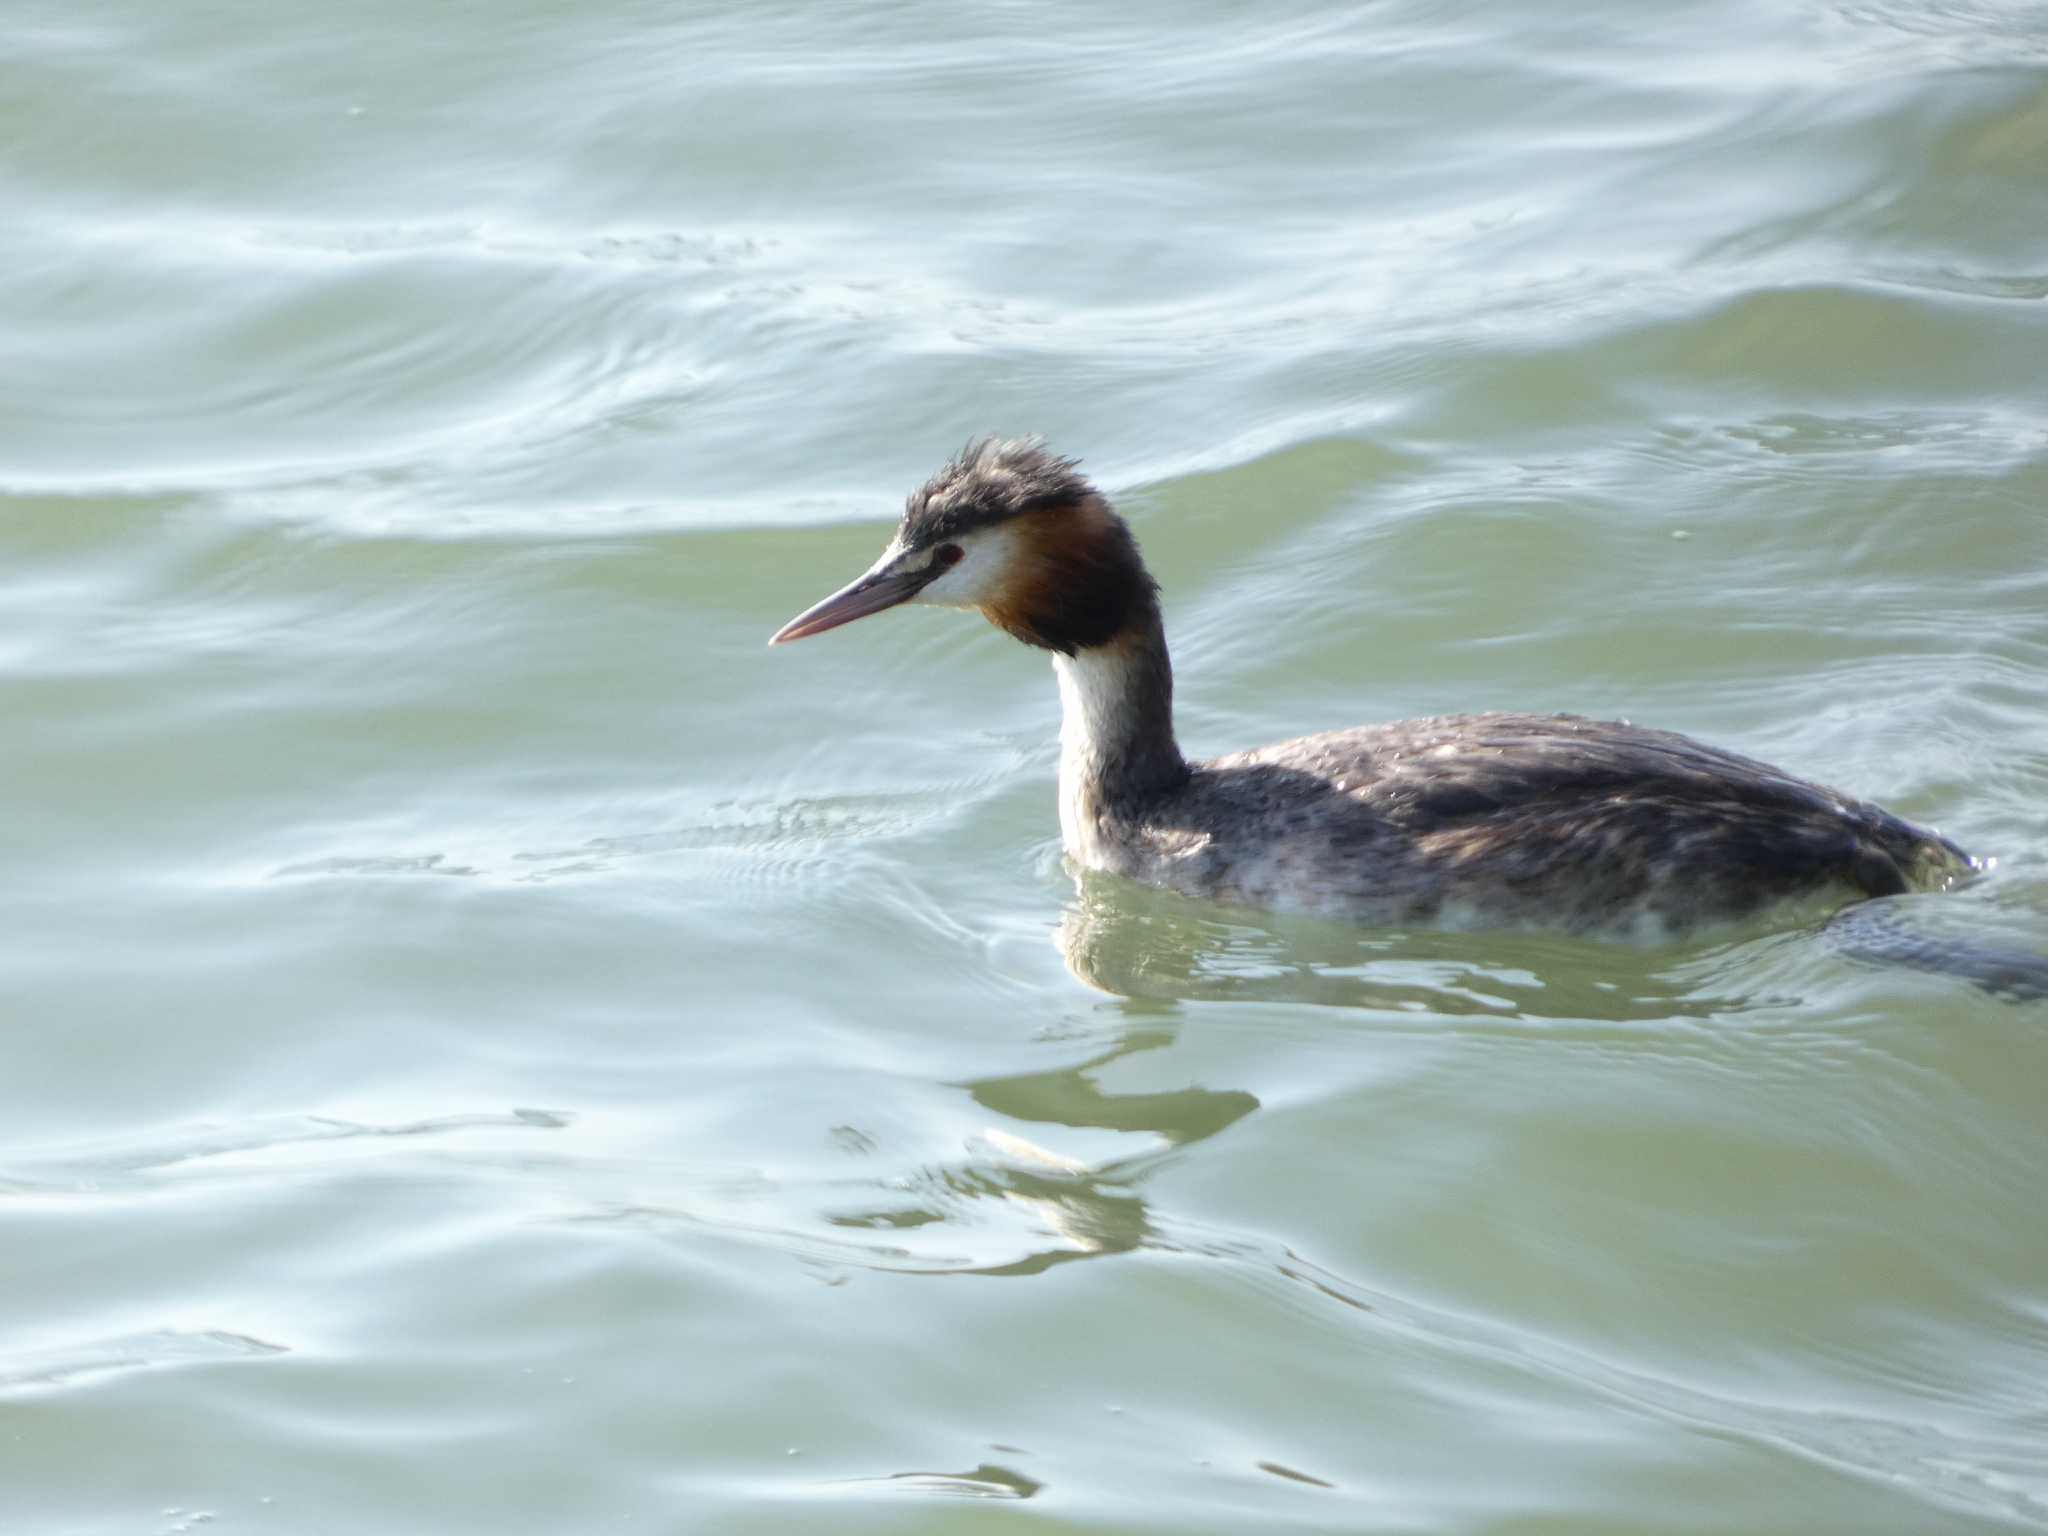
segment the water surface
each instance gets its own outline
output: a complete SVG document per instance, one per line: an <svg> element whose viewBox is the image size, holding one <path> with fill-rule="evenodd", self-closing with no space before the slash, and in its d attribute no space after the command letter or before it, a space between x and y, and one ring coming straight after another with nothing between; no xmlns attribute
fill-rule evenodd
<svg viewBox="0 0 2048 1536"><path fill-rule="evenodd" d="M1963 1532L2048 1529L2048 1015L1935 977L1859 967L1802 927L1646 952L1535 937L1367 933L1200 907L1065 870L1053 810L1055 696L1042 661L969 619L904 613L771 654L766 634L871 559L904 492L973 432L1044 431L1118 496L1166 589L1186 745L1201 753L1383 716L1493 707L1564 708L1687 730L1876 799L2001 860L1993 879L1909 909L1923 928L2048 950L2048 11L2038 3L1615 5L1122 6L166 5L27 3L0 84L0 701L9 820L0 1145L0 1527L32 1533L983 1530L1023 1517L1062 1531Z"/></svg>

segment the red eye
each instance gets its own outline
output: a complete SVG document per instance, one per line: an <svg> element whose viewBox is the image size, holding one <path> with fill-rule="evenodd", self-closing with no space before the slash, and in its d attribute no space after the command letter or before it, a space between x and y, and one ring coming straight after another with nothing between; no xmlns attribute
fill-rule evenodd
<svg viewBox="0 0 2048 1536"><path fill-rule="evenodd" d="M949 567L956 564L963 558L964 552L958 545L949 543L940 545L934 552L934 565L941 567Z"/></svg>

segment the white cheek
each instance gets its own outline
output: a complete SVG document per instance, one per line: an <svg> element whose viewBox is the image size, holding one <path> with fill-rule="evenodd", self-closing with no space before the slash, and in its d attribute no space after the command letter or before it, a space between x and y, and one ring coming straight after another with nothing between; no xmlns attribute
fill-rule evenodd
<svg viewBox="0 0 2048 1536"><path fill-rule="evenodd" d="M1011 559L1015 542L1014 530L998 527L974 535L960 542L962 559L922 590L914 601L943 606L969 608L980 606L994 597L1001 585L1001 578Z"/></svg>

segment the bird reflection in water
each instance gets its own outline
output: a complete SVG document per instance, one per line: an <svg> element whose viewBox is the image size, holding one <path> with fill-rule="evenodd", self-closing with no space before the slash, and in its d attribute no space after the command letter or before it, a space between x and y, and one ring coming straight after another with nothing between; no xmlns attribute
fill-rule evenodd
<svg viewBox="0 0 2048 1536"><path fill-rule="evenodd" d="M1021 1131L991 1125L976 1138L966 1162L924 1169L895 1187L910 1203L833 1215L834 1226L889 1230L902 1235L945 1224L954 1241L928 1230L917 1234L951 1252L906 1252L875 1267L993 1275L1033 1274L1067 1261L1163 1245L1139 1188L1150 1169L1180 1148L1213 1137L1258 1107L1257 1097L1242 1090L1190 1086L1161 1091L1105 1091L1099 1076L1128 1058L1172 1045L1177 1033L1170 1022L1133 1023L1112 1044L1077 1063L1048 1071L989 1076L960 1084L974 1102L1011 1126L1035 1125L1140 1138L1137 1146L1091 1162L1048 1148Z"/></svg>
<svg viewBox="0 0 2048 1536"><path fill-rule="evenodd" d="M1063 914L1055 940L1072 975L1097 990L1160 1009L1180 1001L1316 1005L1372 1013L1492 1016L1507 1020L1616 1022L1720 1014L1752 1007L1759 1000L1710 995L1701 990L1701 973L1717 969L1717 960L1755 941L1740 936L1660 954L1550 934L1491 931L1468 934L1364 928L1311 918L1293 919L1196 903L1086 870L1075 873L1075 897Z"/></svg>
<svg viewBox="0 0 2048 1536"><path fill-rule="evenodd" d="M1263 1019L1276 1007L1323 1006L1348 1010L1347 1027L1377 1029L1638 1031L1646 1022L1740 1012L1765 1000L1710 996L1711 977L1738 956L1741 941L1658 956L1549 934L1416 934L1231 911L1084 871L1056 932L1061 954L1077 979L1119 1000L1102 1008L1119 1022L1113 1039L1080 1061L1049 1070L974 1078L958 1085L993 1121L969 1144L969 1156L888 1182L889 1201L830 1214L834 1227L888 1233L903 1246L864 1260L871 1268L1022 1276L1076 1259L1145 1249L1203 1250L1213 1237L1156 1221L1143 1189L1152 1171L1179 1152L1222 1133L1259 1107L1258 1096L1242 1088L1202 1085L1122 1092L1104 1084L1132 1076L1128 1063L1179 1043L1188 1004L1252 1004ZM1104 1132L1119 1143L1100 1156Z"/></svg>
<svg viewBox="0 0 2048 1536"><path fill-rule="evenodd" d="M1655 1032L1655 1021L1743 1011L1767 1000L1708 996L1717 974L1754 972L1757 943L1792 945L1793 935L1658 956L1554 936L1410 934L1236 912L1083 872L1056 934L1074 976L1113 997L1086 1011L1092 1034L1106 1020L1111 1031L1069 1064L931 1086L942 1095L964 1094L987 1116L957 1157L866 1169L854 1177L665 1190L650 1203L604 1204L572 1220L651 1230L693 1241L706 1232L786 1250L829 1284L862 1270L907 1274L1029 1276L1073 1260L1144 1251L1235 1253L1242 1243L1155 1211L1145 1188L1159 1166L1229 1129L1261 1106L1254 1092L1153 1070L1176 1086L1141 1087L1147 1055L1177 1048L1196 1008L1244 1009L1246 1028L1272 1022L1275 1008L1337 1007L1368 1049L1372 1031L1399 1030ZM834 1138L849 1156L887 1163L890 1137L841 1128Z"/></svg>

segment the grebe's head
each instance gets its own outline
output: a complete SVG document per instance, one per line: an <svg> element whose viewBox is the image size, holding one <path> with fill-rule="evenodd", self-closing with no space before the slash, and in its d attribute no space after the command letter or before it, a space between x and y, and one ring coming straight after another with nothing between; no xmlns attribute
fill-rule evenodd
<svg viewBox="0 0 2048 1536"><path fill-rule="evenodd" d="M1110 643L1156 610L1155 590L1127 526L1070 460L1053 455L1037 440L985 439L968 445L907 499L904 517L880 558L862 576L794 618L771 638L770 645L803 638L900 604L913 602L974 609L1025 643L1067 654Z"/></svg>

